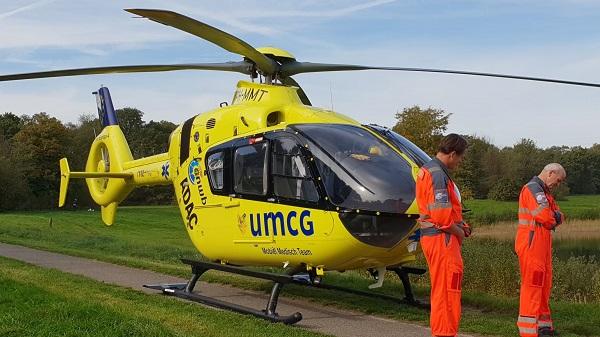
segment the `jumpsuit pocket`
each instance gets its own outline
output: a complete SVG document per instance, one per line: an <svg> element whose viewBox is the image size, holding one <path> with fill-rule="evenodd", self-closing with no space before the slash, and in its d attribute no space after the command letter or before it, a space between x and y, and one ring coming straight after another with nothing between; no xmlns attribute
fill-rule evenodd
<svg viewBox="0 0 600 337"><path fill-rule="evenodd" d="M535 232L536 231L532 230L528 232L528 248L531 248L531 246L533 242Z"/></svg>
<svg viewBox="0 0 600 337"><path fill-rule="evenodd" d="M450 263L448 266L448 291L453 292L461 292L462 288L463 270L463 266L455 263Z"/></svg>
<svg viewBox="0 0 600 337"><path fill-rule="evenodd" d="M530 271L529 277L528 277L530 286L539 288L543 287L546 272L545 268L546 267L541 264L536 262L532 262L529 269Z"/></svg>

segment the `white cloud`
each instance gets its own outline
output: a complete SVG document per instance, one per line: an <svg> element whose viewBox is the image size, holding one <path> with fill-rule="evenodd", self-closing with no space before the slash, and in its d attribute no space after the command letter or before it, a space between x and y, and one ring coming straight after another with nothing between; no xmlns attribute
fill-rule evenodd
<svg viewBox="0 0 600 337"><path fill-rule="evenodd" d="M24 6L19 7L15 9L2 13L0 13L0 21L7 18L15 15L22 12L34 9L38 7L40 7L55 1L57 0L41 0L29 4Z"/></svg>

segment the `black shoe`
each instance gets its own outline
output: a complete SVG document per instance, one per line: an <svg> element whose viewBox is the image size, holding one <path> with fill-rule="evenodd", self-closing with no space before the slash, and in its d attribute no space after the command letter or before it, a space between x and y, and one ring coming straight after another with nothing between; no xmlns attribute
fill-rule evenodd
<svg viewBox="0 0 600 337"><path fill-rule="evenodd" d="M558 336L558 334L552 329L548 327L538 328L538 336L541 337L549 337Z"/></svg>

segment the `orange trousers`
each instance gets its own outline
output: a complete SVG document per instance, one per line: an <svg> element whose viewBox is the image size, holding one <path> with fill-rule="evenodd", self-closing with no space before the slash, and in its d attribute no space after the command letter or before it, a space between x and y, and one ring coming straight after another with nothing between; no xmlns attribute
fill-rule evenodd
<svg viewBox="0 0 600 337"><path fill-rule="evenodd" d="M461 252L461 248L458 239L453 235L445 233L441 233L433 236L425 236L421 237L421 244L429 269L431 281L431 309L430 320L431 332L433 336L456 336L458 330L461 314L461 287L463 275L463 262Z"/></svg>
<svg viewBox="0 0 600 337"><path fill-rule="evenodd" d="M539 328L545 327L553 329L549 301L552 284L552 259L551 255L552 247L552 236L550 230L546 229L541 226L520 226L517 232L515 243L515 250L519 258L520 272L521 278L519 315L517 323L521 337L537 337Z"/></svg>

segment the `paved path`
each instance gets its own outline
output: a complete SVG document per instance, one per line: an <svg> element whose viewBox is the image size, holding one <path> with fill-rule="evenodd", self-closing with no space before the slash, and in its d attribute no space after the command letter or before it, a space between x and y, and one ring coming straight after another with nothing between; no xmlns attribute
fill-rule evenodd
<svg viewBox="0 0 600 337"><path fill-rule="evenodd" d="M286 315L298 311L302 313L304 319L295 325L311 330L342 337L355 337L376 336L383 337L392 336L421 337L430 336L429 329L417 325L346 310L323 306L305 301L280 297L278 308L279 314ZM95 260L53 253L19 246L0 243L0 255L43 267L56 269L61 271L84 276L103 282L131 288L149 293L159 293L141 286L144 284L169 283L179 283L188 281L177 277L149 271L116 265ZM255 308L261 308L266 305L267 295L263 293L238 289L230 286L198 282L196 289L205 295Z"/></svg>

